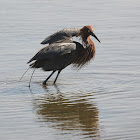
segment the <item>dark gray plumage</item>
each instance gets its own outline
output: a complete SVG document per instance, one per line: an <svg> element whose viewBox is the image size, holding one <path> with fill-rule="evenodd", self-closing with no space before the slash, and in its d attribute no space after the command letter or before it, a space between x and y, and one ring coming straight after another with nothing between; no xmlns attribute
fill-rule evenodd
<svg viewBox="0 0 140 140"><path fill-rule="evenodd" d="M90 38L89 36L91 35L93 36L100 42L93 32L93 28L90 26L84 26L84 27L80 29L78 28L70 28L61 30L46 38L41 44L46 44L48 43L49 45L40 50L34 57L30 59L28 63L29 63L33 61L36 61L31 64L30 65L31 68L41 68L45 71L53 71L49 77L43 82L43 85L46 85L46 83L51 76L52 76L55 71L58 71L58 73L55 79L54 83L55 83L61 71L66 67L71 64L73 64L75 67L80 68L88 62L94 57L95 53L95 48L94 44ZM74 36L81 37L81 38L83 42L84 46L78 42L73 41L72 38Z"/></svg>
<svg viewBox="0 0 140 140"><path fill-rule="evenodd" d="M76 42L73 43L55 43L48 45L50 46L45 47L38 52L32 59L30 59L28 63L32 62L34 60L38 60L36 61L42 60L40 61L44 60L48 60L49 61L55 59L55 61L57 57L61 57L67 54L68 54L72 55L74 50L75 53L76 48L76 44L80 45Z"/></svg>
<svg viewBox="0 0 140 140"><path fill-rule="evenodd" d="M50 44L54 43L67 42L65 43L69 42L72 42L72 37L77 35L79 33L80 29L78 28L66 28L68 29L64 29L57 32L49 36L40 43L43 44Z"/></svg>

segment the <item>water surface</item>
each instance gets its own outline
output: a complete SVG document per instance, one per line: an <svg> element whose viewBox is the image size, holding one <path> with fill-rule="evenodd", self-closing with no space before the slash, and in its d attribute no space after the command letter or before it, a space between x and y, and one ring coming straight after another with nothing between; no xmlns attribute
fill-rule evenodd
<svg viewBox="0 0 140 140"><path fill-rule="evenodd" d="M40 140L44 140L48 139L53 140L58 139L71 140L88 139L86 140L97 139L111 139L125 140L140 139L140 90L139 83L140 85L140 49L139 45L140 31L140 2L137 0L130 1L125 0L113 1L109 0L103 1L71 1L67 2L63 0L58 2L54 0L26 0L22 1L14 0L0 0L0 38L1 42L0 49L0 67L1 65L0 74L0 139L5 140L23 140L27 139ZM55 75L49 80L47 87L42 87L42 81L51 73L40 70L36 70L31 84L31 88L28 87L29 80L32 72L32 69L25 75L21 82L19 82L20 77L28 67L26 63L39 49L43 47L40 43L43 39L52 33L63 28L72 27L81 27L85 25L91 25L95 28L95 33L101 41L101 45L93 38L96 48L96 57L89 65L77 72L73 68L69 67L62 71L56 85L52 85Z"/></svg>

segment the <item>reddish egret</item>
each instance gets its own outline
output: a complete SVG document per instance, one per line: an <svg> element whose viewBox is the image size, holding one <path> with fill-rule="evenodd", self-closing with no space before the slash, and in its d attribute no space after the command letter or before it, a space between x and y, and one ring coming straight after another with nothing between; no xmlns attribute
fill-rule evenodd
<svg viewBox="0 0 140 140"><path fill-rule="evenodd" d="M41 68L45 71L52 71L52 72L49 76L43 83L43 85L46 85L46 83L51 76L57 71L58 71L57 75L54 81L54 85L61 71L66 67L71 64L73 64L73 66L77 68L81 68L83 66L93 58L95 54L95 46L93 42L90 38L90 35L94 37L100 42L100 41L93 32L94 32L92 26L85 26L81 28L70 28L61 30L48 37L43 41L42 40L41 44L49 44L49 45L41 49L34 57L30 59L28 63L35 61L29 65L32 68ZM79 37L82 39L82 44L81 44L78 42L72 40L73 35L74 36Z"/></svg>

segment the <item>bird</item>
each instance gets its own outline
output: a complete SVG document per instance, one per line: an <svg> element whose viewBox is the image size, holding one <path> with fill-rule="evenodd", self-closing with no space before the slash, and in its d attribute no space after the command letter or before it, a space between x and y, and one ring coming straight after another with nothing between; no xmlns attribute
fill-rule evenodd
<svg viewBox="0 0 140 140"><path fill-rule="evenodd" d="M93 42L90 37L91 36L92 36L100 42L100 41L95 34L94 31L93 27L89 25L85 26L81 27L83 28L67 28L60 30L44 39L41 43L42 44L48 44L47 46L43 48L30 59L27 63L31 68L41 68L45 71L52 71L52 73L43 81L43 85L46 86L47 82L52 75L57 71L57 75L53 83L55 84L61 71L68 66L72 64L75 68L79 69L81 68L91 60L95 55L95 46ZM74 41L74 40L71 38L75 36L80 38L82 43Z"/></svg>

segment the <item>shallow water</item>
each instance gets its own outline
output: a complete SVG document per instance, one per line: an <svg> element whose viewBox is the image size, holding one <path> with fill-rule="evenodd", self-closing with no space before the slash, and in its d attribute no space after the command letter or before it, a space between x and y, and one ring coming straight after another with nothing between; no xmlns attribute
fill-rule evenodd
<svg viewBox="0 0 140 140"><path fill-rule="evenodd" d="M140 86L140 49L139 45L140 33L140 1L137 0L129 1L124 0L114 1L109 0L105 1L71 1L67 2L63 0L58 2L54 0L26 0L22 1L14 0L0 0L0 38L1 42L0 49L1 53L0 58L1 73L0 78L0 139L5 140L21 140L25 139L44 140L48 139L52 140L59 139L69 140L90 139L111 139L125 140L140 139ZM25 63L43 46L39 44L45 37L58 30L68 27L81 27L88 24L93 26L96 34L101 41L101 45L93 38L96 48L96 56L87 67L75 72L74 69L69 67L62 71L56 85L52 85L55 75L49 80L47 87L42 87L42 82L49 74L49 72L44 72L37 69L31 83L31 89L28 85L32 70L29 71L19 83L20 77L29 66Z"/></svg>

